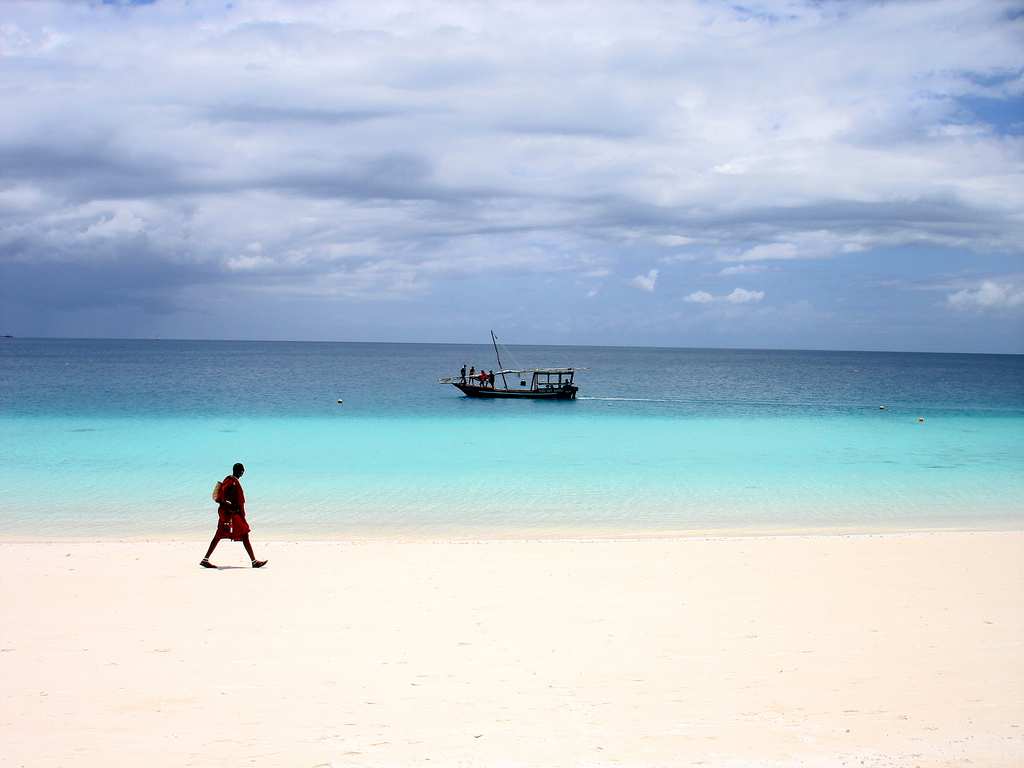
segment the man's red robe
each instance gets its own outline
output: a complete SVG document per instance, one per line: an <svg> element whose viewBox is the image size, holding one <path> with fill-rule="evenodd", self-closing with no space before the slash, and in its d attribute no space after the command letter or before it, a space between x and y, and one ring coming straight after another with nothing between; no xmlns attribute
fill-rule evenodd
<svg viewBox="0 0 1024 768"><path fill-rule="evenodd" d="M251 530L247 523L245 516L245 501L244 492L238 479L230 474L222 481L221 492L221 502L218 508L218 531L222 537L229 537L233 540L239 541Z"/></svg>

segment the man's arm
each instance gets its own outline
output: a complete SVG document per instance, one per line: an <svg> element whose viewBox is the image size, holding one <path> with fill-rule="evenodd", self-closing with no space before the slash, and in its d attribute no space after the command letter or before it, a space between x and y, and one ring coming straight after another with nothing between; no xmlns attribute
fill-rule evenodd
<svg viewBox="0 0 1024 768"><path fill-rule="evenodd" d="M221 504L226 507L231 508L235 507L236 486L236 482L233 477L229 477L222 485Z"/></svg>

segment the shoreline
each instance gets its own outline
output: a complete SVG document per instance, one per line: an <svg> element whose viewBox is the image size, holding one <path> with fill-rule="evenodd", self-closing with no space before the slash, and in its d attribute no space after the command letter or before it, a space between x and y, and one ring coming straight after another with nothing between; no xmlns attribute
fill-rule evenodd
<svg viewBox="0 0 1024 768"><path fill-rule="evenodd" d="M282 543L352 542L403 543L559 542L624 541L806 537L910 536L920 535L1024 533L1024 521L1008 520L1004 524L937 526L880 525L864 526L820 526L740 527L672 529L551 527L470 529L444 526L442 530L400 530L393 528L351 529L323 532L311 536L308 530L299 529L289 532L273 527L264 538L259 527L253 526L253 542ZM198 540L207 541L212 536L213 526L207 529L152 535L101 536L79 533L51 537L0 533L0 544L34 544L174 543L191 543Z"/></svg>

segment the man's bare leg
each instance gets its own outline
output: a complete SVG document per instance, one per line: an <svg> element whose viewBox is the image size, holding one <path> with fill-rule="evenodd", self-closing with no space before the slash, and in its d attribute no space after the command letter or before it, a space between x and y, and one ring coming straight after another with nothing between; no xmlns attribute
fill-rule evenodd
<svg viewBox="0 0 1024 768"><path fill-rule="evenodd" d="M216 567L209 563L209 559L220 540L223 538L218 531L214 536L210 543L209 547L206 554L200 564L204 567Z"/></svg>
<svg viewBox="0 0 1024 768"><path fill-rule="evenodd" d="M266 564L266 560L261 561L256 559L250 542L249 535L245 534L242 539L243 546L250 557L253 567L258 568Z"/></svg>

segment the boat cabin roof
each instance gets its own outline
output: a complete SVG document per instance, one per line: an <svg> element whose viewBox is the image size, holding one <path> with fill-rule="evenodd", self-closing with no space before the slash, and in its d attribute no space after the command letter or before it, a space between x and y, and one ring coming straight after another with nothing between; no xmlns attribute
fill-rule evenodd
<svg viewBox="0 0 1024 768"><path fill-rule="evenodd" d="M579 370L585 369L569 368L544 368L522 369L507 369L495 372L496 376L502 373L509 374L525 374L529 373L552 374L562 374L573 373Z"/></svg>

